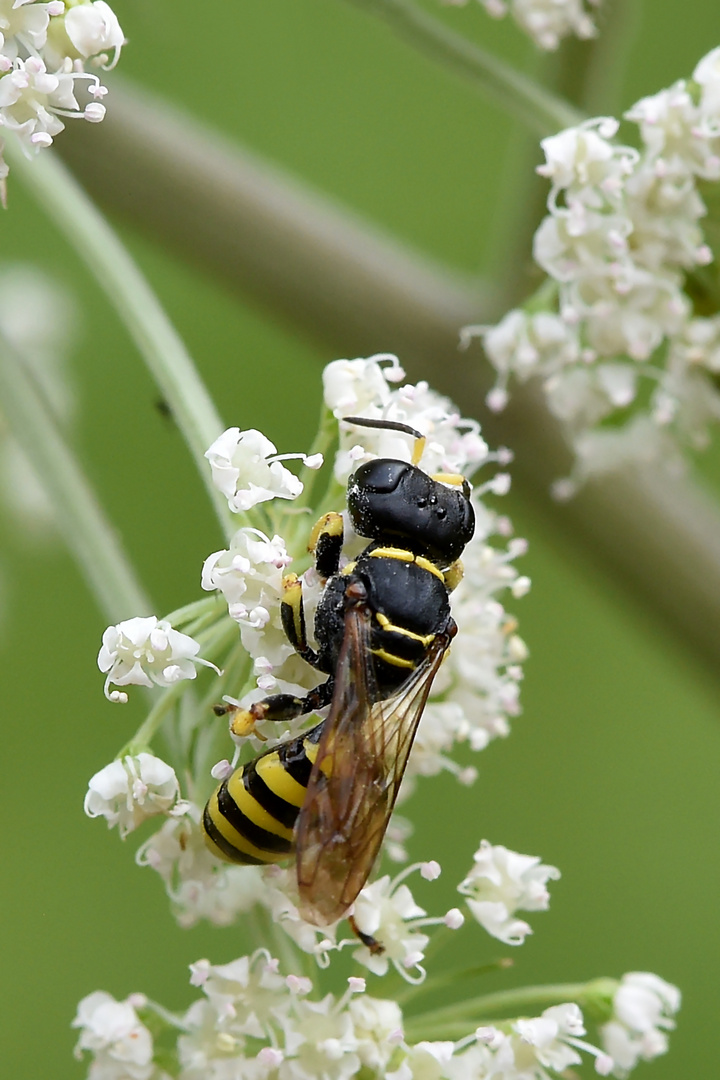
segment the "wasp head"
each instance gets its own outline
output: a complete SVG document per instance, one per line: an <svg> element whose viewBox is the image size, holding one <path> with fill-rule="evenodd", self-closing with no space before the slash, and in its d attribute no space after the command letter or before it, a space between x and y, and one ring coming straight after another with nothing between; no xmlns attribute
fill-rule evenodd
<svg viewBox="0 0 720 1080"><path fill-rule="evenodd" d="M347 494L348 509L355 529L363 537L375 540L402 541L413 553L426 555L435 562L448 565L458 558L473 535L475 522L468 481L463 480L461 484L448 484L432 477L415 465L395 459L374 459L358 468L349 480Z"/></svg>

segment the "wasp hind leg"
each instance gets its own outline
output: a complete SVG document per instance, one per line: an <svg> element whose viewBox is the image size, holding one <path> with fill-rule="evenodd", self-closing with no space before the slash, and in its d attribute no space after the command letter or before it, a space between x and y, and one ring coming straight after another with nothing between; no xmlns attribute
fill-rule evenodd
<svg viewBox="0 0 720 1080"><path fill-rule="evenodd" d="M348 922L354 934L357 936L361 943L367 947L371 954L376 955L381 955L385 952L385 948L375 937L360 930L353 915L348 915Z"/></svg>
<svg viewBox="0 0 720 1080"><path fill-rule="evenodd" d="M247 709L220 705L215 707L216 715L233 714L230 726L231 733L238 737L246 737L252 734L258 734L255 729L257 724L266 720L278 722L292 720L299 716L321 709L330 703L332 696L334 679L330 679L312 690L302 698L291 694L283 693L271 695L253 704Z"/></svg>

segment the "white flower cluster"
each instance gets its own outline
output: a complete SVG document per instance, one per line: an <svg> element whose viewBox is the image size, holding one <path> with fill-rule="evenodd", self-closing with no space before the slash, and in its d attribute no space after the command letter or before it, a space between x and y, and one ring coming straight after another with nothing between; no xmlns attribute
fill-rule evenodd
<svg viewBox="0 0 720 1080"><path fill-rule="evenodd" d="M477 534L466 550L466 574L450 598L459 633L437 677L411 753L402 793L409 794L415 777L451 770L465 783L475 779L475 770L458 766L451 754L459 741L479 751L495 736L508 734L508 718L519 713L519 687L526 650L498 596L507 591L520 598L530 585L511 564L526 549L523 540L509 540L505 549L494 549L488 539L494 531L508 538L511 524L485 508L481 498L488 490L501 495L508 487L507 473L500 471L473 491ZM205 850L199 825L200 808L172 797L151 755L139 754L113 763L92 778L85 811L105 818L124 835L151 814L162 813L171 818L142 848L137 859L161 873L178 920L189 926L202 917L224 925L257 900L257 872L220 864ZM281 533L270 536L248 523L235 532L227 549L210 555L202 568L202 588L222 594L230 617L238 624L242 649L251 661L255 685L239 700L225 696L230 705L244 707L276 691L302 697L323 677L295 654L283 630L281 612L283 574L293 561ZM331 362L324 372L325 403L338 419L352 414L407 425L426 436L420 466L429 473L469 475L480 466L509 463L508 451L490 452L475 422L462 419L451 403L424 384L398 385L405 376L395 356ZM263 505L264 519L290 526L296 557L303 553L309 529L298 516L282 516L283 504L302 493L302 483L279 462L274 447L260 432L228 429L208 452L213 478L233 508L251 523L255 506ZM125 690L110 690L110 684L172 687L182 679L195 679L201 643L151 615L127 620L105 630L97 664L106 675L105 694L112 701L127 702ZM411 461L415 440L402 432L340 423L333 495L340 501L350 470L378 455ZM335 941L300 919L292 884L275 867L266 871L266 903L272 915L301 947L323 961ZM358 918L373 925L381 899L395 906L397 919L410 920L414 902L387 877L359 901ZM285 723L261 721L249 736L253 748L268 747L308 725L305 717ZM310 635L322 585L313 567L303 574L303 602ZM416 939L413 947L388 950L381 966L391 962L406 972L419 967L424 945ZM187 608L181 618L193 620L202 607L205 620L218 620L217 606L207 599ZM363 548L367 542L355 535L345 514L346 556ZM387 851L395 858L405 860L397 829L391 828ZM235 765L225 761L212 770L216 780L226 777ZM292 455L313 470L321 463L320 456ZM238 746L234 760L247 738L233 735ZM206 777L197 777L194 782L204 788ZM396 933L385 927L383 941Z"/></svg>
<svg viewBox="0 0 720 1080"><path fill-rule="evenodd" d="M108 690L111 683L121 686L133 684L150 687L154 684L168 687L179 681L196 678L196 665L215 666L197 656L200 646L193 638L174 629L167 620L158 620L156 616L133 618L107 628L103 635L97 662L101 671L108 674L105 681L105 695L113 702L127 703L127 693Z"/></svg>
<svg viewBox="0 0 720 1080"><path fill-rule="evenodd" d="M168 1074L156 1068L153 1061L155 1050L151 1033L138 1017L136 1010L144 1007L146 1003L145 995L135 994L120 1003L105 991L95 991L82 1000L72 1026L81 1030L75 1049L75 1058L82 1059L84 1051L93 1054L91 1073L93 1080L170 1080Z"/></svg>
<svg viewBox="0 0 720 1080"><path fill-rule="evenodd" d="M116 64L125 39L115 13L104 0L48 0L0 0L0 128L15 133L28 157L52 144L53 138L65 127L61 118L83 118L93 123L104 119L105 109L102 100L107 91L95 73L85 71L86 62L108 69ZM0 136L0 184L3 192L8 169L3 159L4 142ZM83 105L78 100L78 94L88 99Z"/></svg>
<svg viewBox="0 0 720 1080"><path fill-rule="evenodd" d="M317 469L324 463L321 455L308 456L301 454L278 455L275 445L261 433L253 428L242 432L239 428L231 428L223 432L204 455L209 459L214 485L226 496L230 510L234 512L248 511L258 504L276 498L295 499L302 493L303 485L292 473L281 464L282 460L300 459L307 468Z"/></svg>
<svg viewBox="0 0 720 1080"><path fill-rule="evenodd" d="M318 1000L311 997L313 985L308 977L281 974L278 961L260 949L223 966L201 960L191 965L191 983L204 993L183 1015L172 1019L180 1032L176 1046L178 1080L224 1080L241 1075L266 1080L347 1080L360 1074L402 1080L420 1077L454 1080L473 1075L478 1080L501 1075L507 1080L529 1077L545 1080L547 1067L556 1072L581 1061L578 1048L594 1054L606 1075L613 1061L580 1039L584 1032L580 1008L572 1004L552 1007L536 1018L515 1022L511 1035L487 1027L459 1042L409 1044L405 1038L401 1008L393 1001L368 996L363 978L350 977L346 992L338 999L331 993ZM81 1030L75 1054L92 1053L91 1074L95 1080L159 1080L167 1075L154 1063L155 1049L150 1029L138 1018L138 1011L155 1012L154 1005L138 993L122 1003L103 992L95 992L81 1001L73 1025ZM170 1015L158 1009L161 1019Z"/></svg>
<svg viewBox="0 0 720 1080"><path fill-rule="evenodd" d="M474 856L474 865L457 890L467 898L467 904L477 921L493 936L510 945L521 945L532 929L527 922L514 918L515 912L520 909L528 911L547 910L549 903L549 894L546 887L547 881L560 878L560 871L552 866L540 864L540 858L515 853L500 845L494 846L484 839Z"/></svg>
<svg viewBox="0 0 720 1080"><path fill-rule="evenodd" d="M148 753L142 752L135 757L127 756L106 766L91 778L84 805L85 813L90 817L105 816L109 829L117 825L122 838L149 817L160 814L173 814L184 813L187 804L178 803L179 785L174 770L160 759Z"/></svg>
<svg viewBox="0 0 720 1080"><path fill-rule="evenodd" d="M550 51L556 50L562 39L572 34L583 40L596 36L597 29L584 0L479 0L489 15L499 19L510 13L517 24L542 49ZM469 0L441 0L447 5L464 6ZM586 0L590 7L598 8L602 0Z"/></svg>
<svg viewBox="0 0 720 1080"><path fill-rule="evenodd" d="M512 540L504 552L490 546L487 539L493 532L510 533L509 522L485 508L480 498L488 491L502 495L510 485L507 473L500 472L473 493L477 533L465 552L466 576L453 596L453 613L460 631L438 679L411 757L407 778L452 769L464 780L474 779L474 770L460 770L448 755L457 741L467 741L475 749L481 749L494 737L508 733L508 718L519 713L519 683L527 651L497 595L509 590L518 598L529 588L528 578L520 577L511 562L525 551L524 541ZM228 548L210 555L203 566L202 588L222 592L232 618L239 623L242 643L253 661L258 686L239 700L226 699L245 708L268 693L304 694L318 683L318 674L294 654L281 625L282 576L292 561L282 535L269 536L249 525L238 529ZM470 473L493 462L505 466L512 459L508 451L490 452L475 421L463 419L450 401L430 389L426 382L400 386L405 376L396 356L381 354L366 359L338 360L326 366L323 377L325 403L338 420L351 415L409 425L427 437L420 465L427 473ZM259 431L227 430L208 451L214 481L236 513L277 498L292 500L302 492L302 483L281 464L274 447ZM362 428L339 423L339 446L332 471L343 488L358 465L378 456L411 460L414 439L398 431ZM321 583L312 567L302 577L306 621L311 638L315 607L321 595ZM364 546L345 515L345 549L354 554ZM260 724L261 736L274 738L287 733L288 725ZM300 458L306 468L316 469L323 463L320 455L287 454L284 458Z"/></svg>
<svg viewBox="0 0 720 1080"><path fill-rule="evenodd" d="M697 65L691 81L683 80L653 96L642 99L625 115L638 126L641 151L614 142L618 121L598 118L542 141L546 162L537 170L552 182L547 215L535 235L534 256L551 279L524 309L511 311L496 327L467 328L466 337L478 332L499 377L487 403L497 410L506 404L508 377L542 376L550 409L565 425L577 454L575 482L631 459L679 461L679 445L704 446L710 425L720 420L720 394L715 383L720 367L720 307L716 270L703 270L715 259L700 226L708 210L705 202L720 179L720 49L715 49ZM573 483L560 485L558 495L573 493Z"/></svg>
<svg viewBox="0 0 720 1080"><path fill-rule="evenodd" d="M457 1041L412 1041L406 1038L406 1023L398 1003L368 995L364 978L350 977L344 995L313 997L313 982L305 976L281 974L279 962L262 948L225 965L214 965L203 959L191 965L191 983L203 993L182 1015L174 1016L138 993L121 1002L104 992L94 992L80 1002L73 1026L80 1030L75 1056L93 1055L90 1073L94 1080L166 1080L168 1074L155 1062L159 1054L144 1016L155 1030L171 1025L177 1040L173 1052L165 1048L161 1055L177 1080L228 1080L239 1076L260 1080L346 1080L358 1076L384 1076L391 1080L546 1080L582 1063L581 1051L593 1058L597 1074L624 1077L637 1059L627 1066L612 1056L605 1033L611 1028L628 1026L621 1014L630 1012L634 1031L656 1031L674 1026L671 1017L679 1005L678 990L649 972L626 975L615 991L612 1018L602 1030L603 1050L587 1042L583 1015L577 1004L570 1002L551 1006L537 1016L480 1028ZM665 1051L657 1041L651 1050L648 1042L645 1061Z"/></svg>
<svg viewBox="0 0 720 1080"><path fill-rule="evenodd" d="M463 419L452 402L429 388L427 382L397 386L406 377L395 355L379 354L366 359L338 360L327 365L323 374L324 401L339 421L346 416L361 416L368 419L379 419L408 425L427 437L420 464L427 473L471 473L481 466L497 460L507 464L511 458L491 454L476 421ZM361 464L375 457L386 457L411 461L414 442L411 437L396 431L362 428L340 424L340 447L335 459L334 472L338 481L344 485L352 472Z"/></svg>
<svg viewBox="0 0 720 1080"><path fill-rule="evenodd" d="M640 1060L648 1061L668 1051L667 1031L675 1029L674 1017L680 1007L681 997L679 990L653 973L643 972L632 972L624 976L613 997L613 1018L601 1028L603 1045L614 1060L613 1075L623 1080Z"/></svg>

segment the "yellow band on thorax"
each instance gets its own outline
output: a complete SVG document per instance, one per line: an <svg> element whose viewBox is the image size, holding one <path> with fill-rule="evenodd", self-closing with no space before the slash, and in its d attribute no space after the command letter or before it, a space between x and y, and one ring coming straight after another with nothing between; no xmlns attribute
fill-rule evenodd
<svg viewBox="0 0 720 1080"><path fill-rule="evenodd" d="M430 560L423 556L416 555L412 552L405 549L390 547L381 547L368 552L369 557L388 558L408 563L412 562L431 573L439 579L444 582L444 575Z"/></svg>

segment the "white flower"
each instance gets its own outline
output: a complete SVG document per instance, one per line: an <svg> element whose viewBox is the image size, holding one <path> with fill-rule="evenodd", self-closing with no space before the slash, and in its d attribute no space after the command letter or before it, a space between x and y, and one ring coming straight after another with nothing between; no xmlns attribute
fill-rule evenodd
<svg viewBox="0 0 720 1080"><path fill-rule="evenodd" d="M190 965L192 984L201 988L215 1010L223 1029L233 1034L263 1038L271 1024L289 1010L290 1005L286 982L278 970L278 963L261 947L252 954L223 965L212 965L205 959Z"/></svg>
<svg viewBox="0 0 720 1080"><path fill-rule="evenodd" d="M92 57L111 49L113 53L112 68L117 63L125 38L116 15L104 0L97 0L91 3L84 3L70 8L65 17L65 29L70 40L82 58Z"/></svg>
<svg viewBox="0 0 720 1080"><path fill-rule="evenodd" d="M205 455L210 463L213 483L227 498L229 508L236 513L246 511L260 503L274 498L295 499L302 493L303 485L294 475L281 464L281 460L298 457L308 468L319 468L323 459L319 454L311 457L301 454L278 455L274 444L255 428L243 431L236 427L228 429L210 446Z"/></svg>
<svg viewBox="0 0 720 1080"><path fill-rule="evenodd" d="M549 905L549 894L546 887L547 880L556 880L561 876L558 868L540 864L540 858L519 854L499 845L494 846L484 839L474 856L474 864L469 874L458 887L458 891L467 898L468 906L479 923L493 936L510 945L522 944L526 935L533 931L527 923L513 917L517 910L537 911L546 910Z"/></svg>
<svg viewBox="0 0 720 1080"><path fill-rule="evenodd" d="M153 1056L153 1041L149 1030L141 1023L130 999L123 1002L116 1001L109 993L97 991L84 998L79 1004L77 1014L71 1026L81 1029L74 1055L80 1059L84 1051L89 1051L95 1056L90 1075L101 1080L150 1080L154 1073Z"/></svg>
<svg viewBox="0 0 720 1080"><path fill-rule="evenodd" d="M513 0L512 9L513 16L518 25L529 34L540 48L547 50L556 50L562 38L573 34L581 39L587 39L596 35L596 29L593 21L586 9L583 0ZM589 0L596 4L600 0Z"/></svg>
<svg viewBox="0 0 720 1080"><path fill-rule="evenodd" d="M561 39L572 34L583 40L592 37L597 33L592 17L585 7L584 0L479 0L489 15L494 18L502 18L510 11L517 25L528 34L541 49L556 50ZM463 6L468 0L442 0L446 5ZM587 0L591 6L598 6L602 0Z"/></svg>
<svg viewBox="0 0 720 1080"><path fill-rule="evenodd" d="M565 1071L569 1066L583 1063L579 1051L584 1051L595 1058L595 1070L601 1075L608 1075L613 1063L608 1055L579 1037L585 1034L582 1013L576 1004L568 1003L547 1008L540 1016L516 1021L507 1033L493 1026L477 1029L474 1039L468 1038L455 1045L455 1052L442 1075L452 1080L474 1080L494 1078L498 1080L550 1080L549 1068L554 1076Z"/></svg>
<svg viewBox="0 0 720 1080"><path fill-rule="evenodd" d="M399 1005L394 1001L373 998L364 993L359 993L351 998L348 1008L357 1041L357 1052L362 1065L380 1077L384 1074L402 1036L403 1016Z"/></svg>
<svg viewBox="0 0 720 1080"><path fill-rule="evenodd" d="M179 785L174 770L159 758L141 751L136 757L127 756L108 765L93 776L90 781L84 804L85 813L91 817L105 816L109 829L117 825L123 838L150 816L169 813L179 797Z"/></svg>
<svg viewBox="0 0 720 1080"><path fill-rule="evenodd" d="M382 953L374 952L365 945L359 946L354 953L354 958L378 976L386 974L391 963L408 982L423 982L426 972L421 964L429 938L422 930L430 926L444 924L453 929L459 928L463 920L457 921L455 909L445 917L427 917L424 909L417 905L404 879L417 869L428 880L433 880L440 874L440 867L436 862L409 865L392 880L387 874L363 888L356 899L353 910L353 919L359 931L377 940L383 947Z"/></svg>
<svg viewBox="0 0 720 1080"><path fill-rule="evenodd" d="M294 868L284 870L278 866L269 866L264 870L265 891L261 899L271 914L273 923L281 927L293 940L302 951L314 956L319 967L325 968L330 965L330 952L337 950L336 938L338 923L329 926L319 927L306 921L301 917L296 874Z"/></svg>
<svg viewBox="0 0 720 1080"><path fill-rule="evenodd" d="M355 902L353 913L356 925L361 932L380 941L383 947L383 953L373 953L364 945L355 950L355 958L378 976L386 974L391 963L406 977L409 970L419 966L429 939L428 935L418 932L416 921L426 915L425 910L416 904L409 888L386 875L362 889Z"/></svg>
<svg viewBox="0 0 720 1080"><path fill-rule="evenodd" d="M108 673L105 682L105 693L109 700L127 702L127 694L109 691L110 683L120 686L133 684L149 687L153 685L170 686L183 679L194 679L197 675L195 664L215 666L197 656L200 646L194 639L172 628L169 622L152 616L134 618L107 628L103 635L102 646L98 655L98 668Z"/></svg>
<svg viewBox="0 0 720 1080"><path fill-rule="evenodd" d="M447 1041L439 1042L422 1041L407 1048L407 1052L398 1069L386 1074L387 1080L438 1080L454 1075L451 1063L455 1048L454 1043ZM479 1070L468 1072L467 1080L479 1079L483 1074Z"/></svg>
<svg viewBox="0 0 720 1080"><path fill-rule="evenodd" d="M185 805L185 815L164 822L162 827L141 846L136 855L138 865L151 867L159 874L165 885L178 925L188 928L203 919L220 926L231 925L240 915L248 911L265 896L266 892L260 869L255 866L239 866L222 863L208 850L199 824L201 812L200 807Z"/></svg>
<svg viewBox="0 0 720 1080"><path fill-rule="evenodd" d="M264 655L273 667L281 665L293 652L282 627L281 608L283 572L292 561L286 550L284 540L276 534L271 539L257 529L241 527L232 538L229 549L213 553L204 563L201 583L204 590L218 589L227 601L230 616L239 623L243 646L254 659Z"/></svg>
<svg viewBox="0 0 720 1080"><path fill-rule="evenodd" d="M324 403L339 420L348 415L361 416L368 415L366 410L378 405L383 406L389 401L390 389L387 384L401 381L404 377L404 372L397 357L391 354L377 354L367 359L339 360L328 363L323 372Z"/></svg>
<svg viewBox="0 0 720 1080"><path fill-rule="evenodd" d="M18 44L26 50L30 45L33 50L42 50L47 40L47 31L50 15L56 13L57 3L32 3L32 0L21 0L20 4L12 0L0 0L0 59L14 60L18 54ZM0 72L8 70L8 66L0 66Z"/></svg>
<svg viewBox="0 0 720 1080"><path fill-rule="evenodd" d="M0 79L0 126L15 132L28 155L52 142L52 137L65 128L57 113L58 109L77 113L79 108L74 92L74 75L64 73L54 74L47 71L45 64L39 57L32 56L25 60L19 58L14 61L12 69Z"/></svg>
<svg viewBox="0 0 720 1080"><path fill-rule="evenodd" d="M666 1052L668 1048L668 1040L666 1032L675 1028L674 1016L680 1008L681 998L679 990L656 975L645 972L633 972L624 975L613 999L613 1018L601 1028L600 1034L605 1048L614 1061L613 1075L622 1078L627 1077L639 1060L650 1060Z"/></svg>
<svg viewBox="0 0 720 1080"><path fill-rule="evenodd" d="M346 1009L338 1009L332 995L327 995L322 1001L317 1002L302 998L295 1001L294 1017L285 1021L285 1036L284 1059L278 1070L279 1080L316 1080L319 1076L326 1080L349 1080L360 1070L359 1041L354 1031L353 1018Z"/></svg>
<svg viewBox="0 0 720 1080"><path fill-rule="evenodd" d="M339 419L346 416L361 416L368 419L382 419L410 426L426 438L420 465L428 473L467 473L495 458L482 438L477 422L463 418L450 400L430 389L426 381L393 388L387 384L397 382L405 376L394 356L382 354L365 360L337 361L327 365L324 373L325 401ZM335 459L334 472L339 483L346 484L349 476L360 464L376 457L411 461L415 444L412 436L396 430L373 429L351 424L340 424L339 449ZM392 361L390 366L383 366L384 361Z"/></svg>

